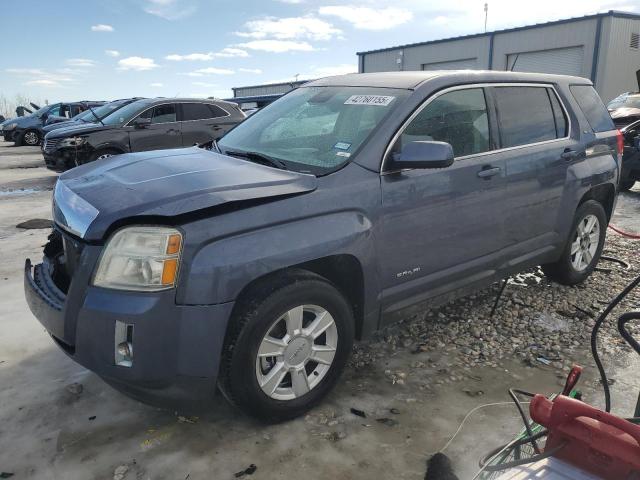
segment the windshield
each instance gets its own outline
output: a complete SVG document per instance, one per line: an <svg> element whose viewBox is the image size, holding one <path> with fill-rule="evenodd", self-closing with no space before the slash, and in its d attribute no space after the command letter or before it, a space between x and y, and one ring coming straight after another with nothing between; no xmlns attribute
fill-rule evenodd
<svg viewBox="0 0 640 480"><path fill-rule="evenodd" d="M55 106L59 104L55 104L53 105L46 105L43 107L42 107L34 112L33 111L33 115L38 116L43 116L41 115L47 112Z"/></svg>
<svg viewBox="0 0 640 480"><path fill-rule="evenodd" d="M409 91L396 89L365 87L303 87L292 92L251 116L226 135L217 144L223 153L234 153L251 152L279 160L292 170L319 175L329 173L347 163L383 119L409 95Z"/></svg>
<svg viewBox="0 0 640 480"><path fill-rule="evenodd" d="M115 111L101 119L103 124L108 125L121 125L128 121L142 111L149 105L150 101L135 101Z"/></svg>
<svg viewBox="0 0 640 480"><path fill-rule="evenodd" d="M124 105L120 102L113 102L97 107L92 107L93 112L89 109L77 116L78 119L90 122L93 122L99 119L101 119L109 115Z"/></svg>
<svg viewBox="0 0 640 480"><path fill-rule="evenodd" d="M640 95L634 95L632 96L626 96L617 98L613 100L608 104L607 108L611 110L611 109L624 108L640 108Z"/></svg>

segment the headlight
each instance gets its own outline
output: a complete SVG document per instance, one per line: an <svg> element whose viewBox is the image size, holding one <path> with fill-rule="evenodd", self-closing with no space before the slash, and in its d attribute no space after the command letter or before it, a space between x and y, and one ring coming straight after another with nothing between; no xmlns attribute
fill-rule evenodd
<svg viewBox="0 0 640 480"><path fill-rule="evenodd" d="M5 131L12 130L16 128L17 127L17 123L11 123L9 124L4 126L3 129Z"/></svg>
<svg viewBox="0 0 640 480"><path fill-rule="evenodd" d="M86 137L67 137L69 138L65 138L59 143L60 147L77 147L83 145L87 141Z"/></svg>
<svg viewBox="0 0 640 480"><path fill-rule="evenodd" d="M156 291L175 287L180 260L182 243L182 235L177 229L166 227L152 227L135 226L124 228L115 232L108 241L99 261L98 267L92 285L109 288L123 290Z"/></svg>

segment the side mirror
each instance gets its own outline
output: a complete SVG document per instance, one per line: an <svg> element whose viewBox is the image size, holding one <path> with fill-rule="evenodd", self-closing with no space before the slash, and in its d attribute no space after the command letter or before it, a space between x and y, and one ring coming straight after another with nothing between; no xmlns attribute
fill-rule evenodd
<svg viewBox="0 0 640 480"><path fill-rule="evenodd" d="M132 123L133 126L138 129L142 129L147 127L147 126L151 124L151 118L145 117L137 117Z"/></svg>
<svg viewBox="0 0 640 480"><path fill-rule="evenodd" d="M402 169L409 168L413 169L438 168L444 168L453 164L454 158L453 148L449 143L436 141L413 141L403 146L401 152L394 155L393 160L393 166Z"/></svg>
<svg viewBox="0 0 640 480"><path fill-rule="evenodd" d="M48 112L44 112L41 116L41 118L44 122L45 121L48 119L49 115L49 113Z"/></svg>

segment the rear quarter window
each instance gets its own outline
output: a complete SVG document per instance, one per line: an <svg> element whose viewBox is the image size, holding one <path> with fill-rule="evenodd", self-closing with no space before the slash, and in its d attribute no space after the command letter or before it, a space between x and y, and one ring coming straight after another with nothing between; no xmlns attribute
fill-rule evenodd
<svg viewBox="0 0 640 480"><path fill-rule="evenodd" d="M592 86L586 85L575 85L570 87L571 92L594 132L600 132L609 131L615 129L613 122L605 106L597 93Z"/></svg>

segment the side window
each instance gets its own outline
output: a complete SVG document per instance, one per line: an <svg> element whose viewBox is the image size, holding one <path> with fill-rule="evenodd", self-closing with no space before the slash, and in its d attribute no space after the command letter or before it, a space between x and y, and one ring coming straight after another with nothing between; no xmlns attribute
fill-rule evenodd
<svg viewBox="0 0 640 480"><path fill-rule="evenodd" d="M182 106L183 117L182 120L187 121L200 120L212 118L212 114L207 105L203 103L183 103Z"/></svg>
<svg viewBox="0 0 640 480"><path fill-rule="evenodd" d="M552 89L546 89L550 99L554 116L556 131L556 138L565 138L568 134L568 122L563 109L560 103L554 90Z"/></svg>
<svg viewBox="0 0 640 480"><path fill-rule="evenodd" d="M506 148L557 139L554 114L546 87L516 87L494 87L500 131L501 147Z"/></svg>
<svg viewBox="0 0 640 480"><path fill-rule="evenodd" d="M216 118L229 116L229 113L217 105L209 104L207 105L211 112L211 118Z"/></svg>
<svg viewBox="0 0 640 480"><path fill-rule="evenodd" d="M176 104L168 104L164 105L155 106L151 123L165 123L176 122L177 118L176 115Z"/></svg>
<svg viewBox="0 0 640 480"><path fill-rule="evenodd" d="M613 122L610 115L599 96L592 86L586 85L575 85L570 87L571 92L588 121L594 132L598 132L609 131L615 129Z"/></svg>
<svg viewBox="0 0 640 480"><path fill-rule="evenodd" d="M50 109L47 112L49 116L60 116L60 113L61 107L58 103L58 105L56 105Z"/></svg>
<svg viewBox="0 0 640 480"><path fill-rule="evenodd" d="M59 116L69 118L71 117L70 110L70 105L66 104L64 104L60 106L60 111Z"/></svg>
<svg viewBox="0 0 640 480"><path fill-rule="evenodd" d="M479 87L461 90L452 91L439 96L429 103L410 123L402 133L394 148L398 151L407 143L414 141L442 141L451 144L456 157L490 151L490 136L486 102L483 90Z"/></svg>
<svg viewBox="0 0 640 480"><path fill-rule="evenodd" d="M79 114L85 110L82 105L72 105L71 108L71 116L74 117Z"/></svg>

